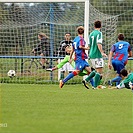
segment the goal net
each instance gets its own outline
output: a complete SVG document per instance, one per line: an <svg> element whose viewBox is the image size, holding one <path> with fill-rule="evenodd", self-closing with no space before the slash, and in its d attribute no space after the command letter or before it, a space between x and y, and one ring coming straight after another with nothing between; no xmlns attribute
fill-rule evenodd
<svg viewBox="0 0 133 133"><path fill-rule="evenodd" d="M40 83L49 82L54 83L58 82L59 76L57 70L53 72L47 72L44 68L43 70L39 60L41 58L39 55L35 56L31 51L39 42L38 37L38 33L43 32L48 36L48 42L49 48L45 49L49 52L49 55L45 57L47 60L49 62L44 65L50 67L56 66L58 62L57 61L60 57L57 56L59 46L61 41L64 40L64 36L67 32L71 33L71 39L73 40L77 35L76 30L77 26L82 25L84 26L84 20L85 4L84 2L58 3L47 3L0 3L0 63L0 70L1 82L34 83ZM93 24L95 20L102 20L102 29L104 42L103 43L103 48L106 54L108 54L111 46L116 41L118 21L118 15L115 14L109 15L103 12L96 8L94 3L89 3L89 33L94 29ZM10 79L7 75L8 70L16 70L16 77ZM73 79L68 82L70 83L81 83L82 77L78 76ZM69 74L66 71L65 75Z"/></svg>

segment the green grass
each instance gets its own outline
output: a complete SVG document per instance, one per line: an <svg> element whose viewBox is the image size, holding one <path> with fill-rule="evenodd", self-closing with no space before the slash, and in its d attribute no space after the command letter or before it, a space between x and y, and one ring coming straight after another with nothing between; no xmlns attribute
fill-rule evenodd
<svg viewBox="0 0 133 133"><path fill-rule="evenodd" d="M0 127L0 132L3 133L129 133L133 132L132 119L133 121L132 114L132 97L133 93L129 90L125 89L121 90L108 90L110 89L99 90L85 89L81 84L75 85L64 85L63 89L59 89L58 85L37 85L31 84L33 85L25 84L1 84L0 93L1 104L0 105L0 123L6 123L8 127Z"/></svg>

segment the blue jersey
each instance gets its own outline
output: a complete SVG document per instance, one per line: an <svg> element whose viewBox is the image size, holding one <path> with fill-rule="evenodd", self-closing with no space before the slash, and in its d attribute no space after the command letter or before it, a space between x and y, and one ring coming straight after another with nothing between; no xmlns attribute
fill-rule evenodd
<svg viewBox="0 0 133 133"><path fill-rule="evenodd" d="M116 43L112 46L111 51L115 53L114 56L114 58L112 59L120 61L125 64L127 63L128 57L128 52L131 51L131 48L129 43L125 41L120 41Z"/></svg>
<svg viewBox="0 0 133 133"><path fill-rule="evenodd" d="M88 58L86 52L85 54L85 50L78 47L81 46L85 46L86 43L83 37L79 36L77 36L74 40L72 45L74 49L75 53L75 60L84 60Z"/></svg>

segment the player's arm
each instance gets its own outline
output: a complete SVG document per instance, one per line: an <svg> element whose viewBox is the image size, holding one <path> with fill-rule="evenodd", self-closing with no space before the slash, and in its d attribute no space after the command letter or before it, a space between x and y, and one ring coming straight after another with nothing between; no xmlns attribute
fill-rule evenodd
<svg viewBox="0 0 133 133"><path fill-rule="evenodd" d="M89 47L85 47L80 45L79 47L80 49L89 50L90 48Z"/></svg>
<svg viewBox="0 0 133 133"><path fill-rule="evenodd" d="M103 53L102 44L98 43L97 45L100 52Z"/></svg>
<svg viewBox="0 0 133 133"><path fill-rule="evenodd" d="M96 38L97 42L97 44L98 48L102 55L103 56L107 57L107 56L104 52L102 46L103 39L102 36L102 32L100 32L97 36Z"/></svg>
<svg viewBox="0 0 133 133"><path fill-rule="evenodd" d="M38 50L39 52L40 50L40 43L38 43L35 48L32 49L31 53L32 53L36 54Z"/></svg>
<svg viewBox="0 0 133 133"><path fill-rule="evenodd" d="M111 69L112 67L112 61L113 51L110 51L108 59L108 68Z"/></svg>
<svg viewBox="0 0 133 133"><path fill-rule="evenodd" d="M83 39L80 39L80 43L79 48L85 50L89 50L90 48L89 47L85 47L85 44Z"/></svg>
<svg viewBox="0 0 133 133"><path fill-rule="evenodd" d="M129 52L128 53L128 57L132 57L132 51L131 51Z"/></svg>
<svg viewBox="0 0 133 133"><path fill-rule="evenodd" d="M69 62L71 64L73 59L72 58L74 51L73 45L70 53L70 57Z"/></svg>
<svg viewBox="0 0 133 133"><path fill-rule="evenodd" d="M112 67L112 60L113 54L115 51L115 47L116 46L112 45L109 55L108 60L108 68L111 69Z"/></svg>
<svg viewBox="0 0 133 133"><path fill-rule="evenodd" d="M130 46L129 45L128 52L128 57L132 57L132 51Z"/></svg>
<svg viewBox="0 0 133 133"><path fill-rule="evenodd" d="M89 50L91 48L87 47L80 46L78 47L85 50Z"/></svg>
<svg viewBox="0 0 133 133"><path fill-rule="evenodd" d="M101 43L96 44L98 45L98 48L102 55L102 56L107 57L107 55L103 52L102 45Z"/></svg>

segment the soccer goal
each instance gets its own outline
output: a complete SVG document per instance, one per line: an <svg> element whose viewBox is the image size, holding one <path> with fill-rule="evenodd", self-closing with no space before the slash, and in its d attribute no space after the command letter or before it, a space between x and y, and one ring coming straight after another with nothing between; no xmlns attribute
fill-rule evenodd
<svg viewBox="0 0 133 133"><path fill-rule="evenodd" d="M58 82L58 71L48 72L44 69L43 70L39 60L42 58L39 54L36 55L32 53L32 49L36 47L39 42L38 37L38 33L43 32L48 36L48 42L49 48L45 50L49 52L48 56L43 57L48 61L44 63L46 67L52 67L57 65L57 60L63 58L58 56L58 48L62 40L64 40L64 36L66 32L71 33L72 40L77 36L76 31L77 26L81 25L85 27L85 34L84 36L87 43L88 41L88 35L93 29L93 24L95 20L102 20L102 29L104 40L103 44L103 48L106 54L108 54L111 46L116 41L116 37L118 32L118 27L120 23L119 19L119 15L112 13L106 12L107 9L102 5L97 6L99 2L95 3L90 0L75 0L72 2L68 0L61 0L63 1L56 0L52 0L50 2L43 0L39 0L38 2L30 0L26 1L22 0L18 2L14 0L8 0L8 4L6 1L1 1L0 6L0 69L0 78L1 82L6 82L29 83L54 83ZM78 76L68 82L71 83L81 83L82 77ZM15 70L16 76L12 78L8 77L7 72L10 70ZM107 67L104 72L106 75ZM67 75L67 72L64 74Z"/></svg>

